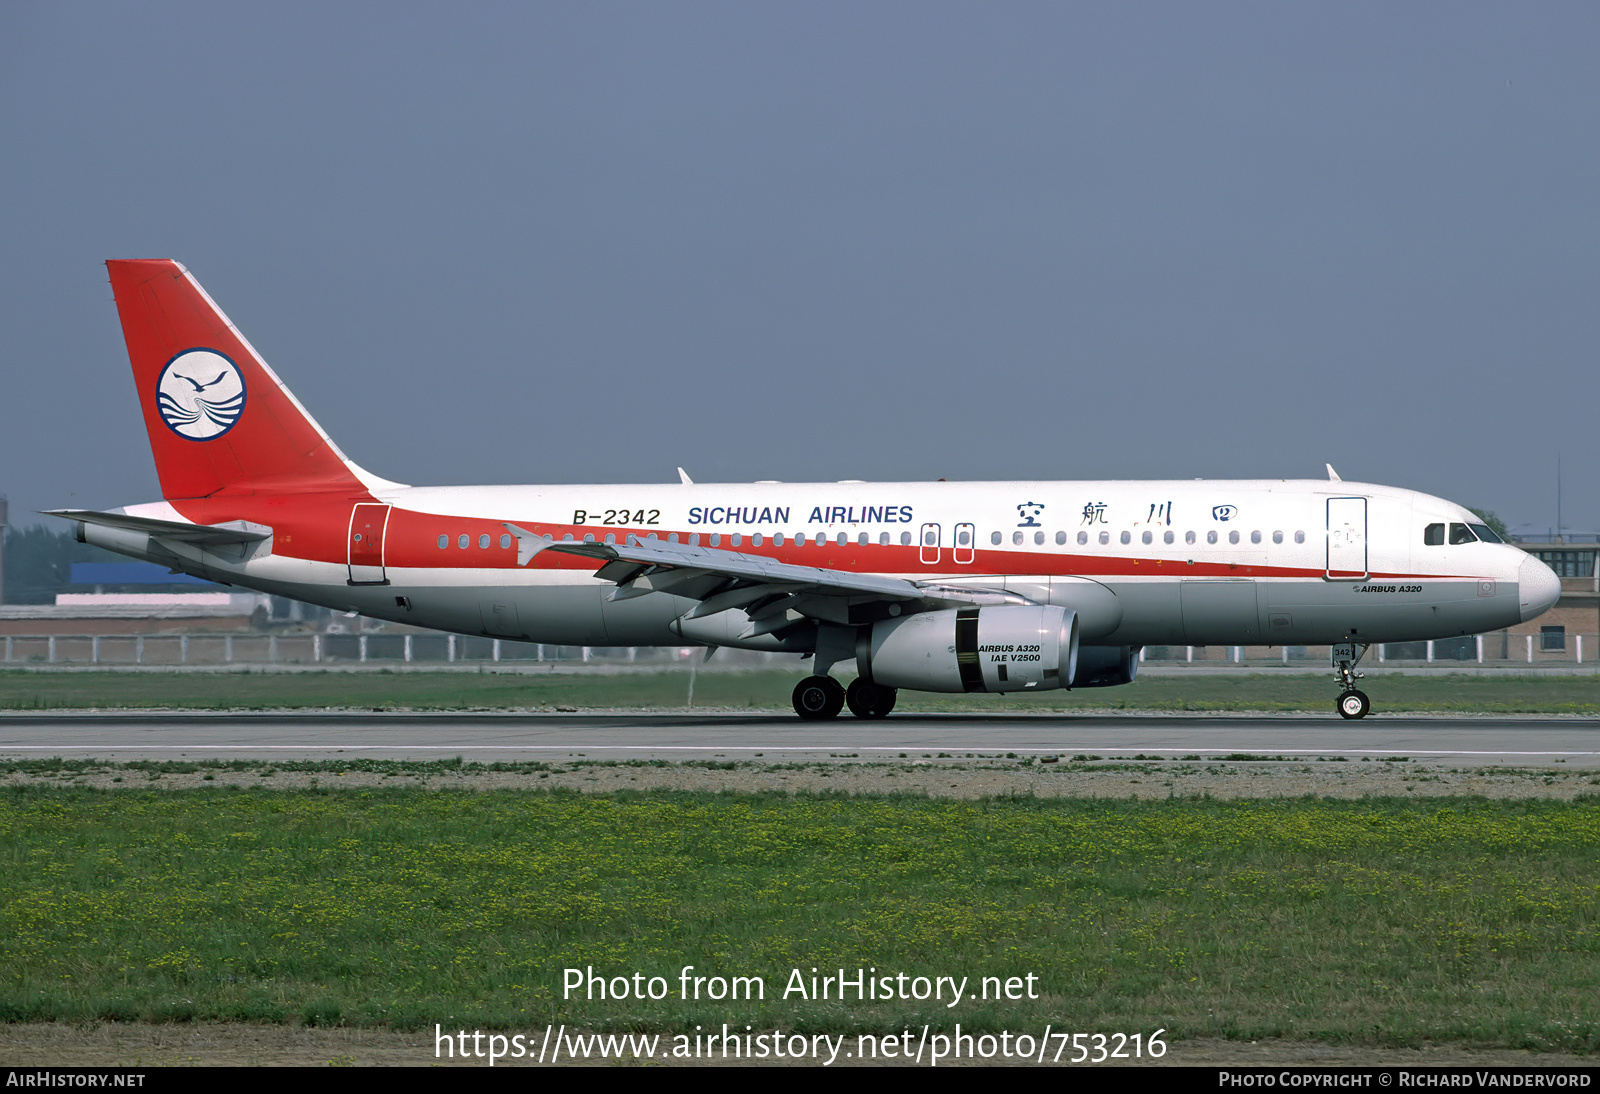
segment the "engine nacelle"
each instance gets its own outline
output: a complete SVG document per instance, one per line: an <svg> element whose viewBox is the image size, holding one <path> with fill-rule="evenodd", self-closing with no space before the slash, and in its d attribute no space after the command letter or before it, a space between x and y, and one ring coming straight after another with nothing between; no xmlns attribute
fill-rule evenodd
<svg viewBox="0 0 1600 1094"><path fill-rule="evenodd" d="M1136 677L1141 647L1125 646L1118 647L1098 646L1084 646L1079 649L1076 673L1070 686L1076 688L1115 686L1131 683Z"/></svg>
<svg viewBox="0 0 1600 1094"><path fill-rule="evenodd" d="M1078 623L1075 611L1050 605L1004 605L926 612L875 623L866 636L868 649L859 649L858 661L874 682L884 686L936 692L1000 692L1055 689L1069 685L1077 673Z"/></svg>

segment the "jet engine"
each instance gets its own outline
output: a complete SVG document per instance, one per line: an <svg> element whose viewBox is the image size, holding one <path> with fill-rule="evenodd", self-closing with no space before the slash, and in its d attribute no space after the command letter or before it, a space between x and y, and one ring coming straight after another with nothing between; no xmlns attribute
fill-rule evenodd
<svg viewBox="0 0 1600 1094"><path fill-rule="evenodd" d="M1079 648L1076 673L1069 685L1074 688L1117 686L1133 682L1137 673L1141 646L1084 646Z"/></svg>
<svg viewBox="0 0 1600 1094"><path fill-rule="evenodd" d="M857 650L858 667L873 683L887 687L939 692L1000 692L1054 689L1069 685L1077 673L1079 630L1075 611L1052 605L1000 605L933 611L878 622L863 630Z"/></svg>

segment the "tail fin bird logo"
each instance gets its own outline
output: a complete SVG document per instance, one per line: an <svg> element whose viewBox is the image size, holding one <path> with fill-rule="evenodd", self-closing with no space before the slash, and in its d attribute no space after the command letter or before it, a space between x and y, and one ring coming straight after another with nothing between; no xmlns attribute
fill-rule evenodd
<svg viewBox="0 0 1600 1094"><path fill-rule="evenodd" d="M239 368L228 358L212 349L191 349L174 357L164 368L157 385L159 413L166 425L181 436L194 440L209 440L222 435L234 426L242 414L246 397L245 385Z"/></svg>

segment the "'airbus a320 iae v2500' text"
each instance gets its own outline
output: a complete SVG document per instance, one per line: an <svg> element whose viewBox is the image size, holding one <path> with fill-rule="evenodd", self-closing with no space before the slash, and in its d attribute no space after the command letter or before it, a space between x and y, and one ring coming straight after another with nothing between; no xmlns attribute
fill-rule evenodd
<svg viewBox="0 0 1600 1094"><path fill-rule="evenodd" d="M693 484L656 485L417 487L386 481L350 463L182 265L170 260L124 260L107 263L165 501L105 512L62 509L84 541L203 578L392 620L467 634L569 645L692 645L812 653L812 674L796 686L793 705L803 719L886 716L900 688L942 692L1014 692L1130 683L1143 645L1332 644L1339 713L1352 719L1370 710L1354 670L1368 644L1464 636L1531 620L1557 601L1560 581L1546 565L1500 540L1465 508L1412 490L1325 480ZM852 658L858 674L847 690L827 674Z"/></svg>

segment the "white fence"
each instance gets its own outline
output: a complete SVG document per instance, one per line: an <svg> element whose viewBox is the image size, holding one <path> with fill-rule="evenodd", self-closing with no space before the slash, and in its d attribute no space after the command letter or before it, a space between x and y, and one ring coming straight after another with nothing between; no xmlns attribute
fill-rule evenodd
<svg viewBox="0 0 1600 1094"><path fill-rule="evenodd" d="M111 635L7 635L0 639L0 667L44 664L175 667L308 665L351 666L456 665L602 664L664 667L704 657L703 649L688 647L637 647L563 646L427 632L402 634L289 633L283 634L194 632L186 634L167 633ZM768 654L726 649L718 651L714 664L725 667L746 667L794 659L794 655Z"/></svg>
<svg viewBox="0 0 1600 1094"><path fill-rule="evenodd" d="M404 634L233 633L117 635L4 635L0 665L61 664L120 666L261 666L286 665L373 666L528 663L666 666L701 657L701 650L682 647L593 647L561 646L425 632ZM1361 665L1369 670L1383 664L1448 666L1470 664L1510 668L1570 665L1600 667L1600 639L1594 634L1542 635L1497 632L1468 638L1374 646ZM1288 666L1316 672L1329 664L1328 646L1149 646L1140 657L1149 666L1205 665ZM794 656L721 650L712 664L743 667L795 661Z"/></svg>
<svg viewBox="0 0 1600 1094"><path fill-rule="evenodd" d="M1409 666L1421 664L1475 664L1504 667L1556 665L1593 665L1600 671L1600 637L1595 634L1517 634L1502 631L1448 640L1373 645L1367 652L1362 668L1391 663ZM1329 664L1330 646L1290 646L1270 647L1248 646L1150 646L1141 651L1141 661L1147 664L1201 664L1223 662L1261 666L1267 664L1322 666Z"/></svg>

